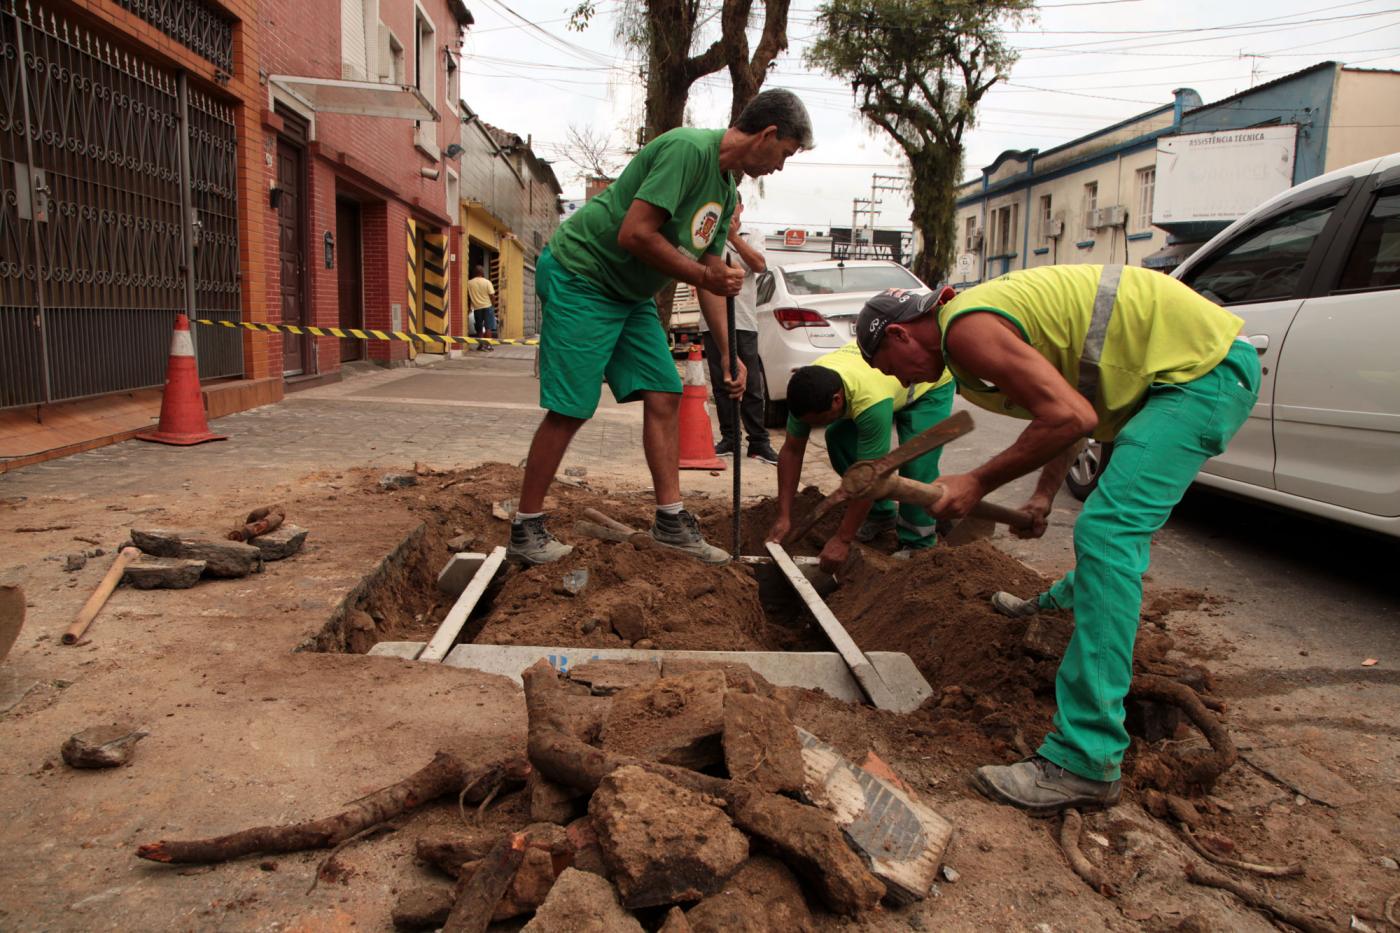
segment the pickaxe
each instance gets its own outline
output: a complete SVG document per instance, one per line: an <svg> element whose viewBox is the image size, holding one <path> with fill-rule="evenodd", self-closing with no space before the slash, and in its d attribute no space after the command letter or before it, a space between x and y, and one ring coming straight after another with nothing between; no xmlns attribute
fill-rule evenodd
<svg viewBox="0 0 1400 933"><path fill-rule="evenodd" d="M853 499L890 499L917 504L933 510L944 496L944 487L938 483L927 484L898 475L898 467L973 430L973 418L966 412L959 412L924 431L879 459L860 461L852 465L843 475L840 488L825 498L806 519L792 529L783 541L788 547L801 539L826 515L839 505ZM1029 528L1032 521L1029 513L983 501L978 503L970 513L972 517L987 519L1019 529Z"/></svg>

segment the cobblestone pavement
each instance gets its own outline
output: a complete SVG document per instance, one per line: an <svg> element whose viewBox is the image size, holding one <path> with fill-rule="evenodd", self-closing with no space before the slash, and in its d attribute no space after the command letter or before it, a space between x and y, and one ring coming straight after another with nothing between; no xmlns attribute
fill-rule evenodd
<svg viewBox="0 0 1400 933"><path fill-rule="evenodd" d="M532 349L503 347L493 354L476 354L421 366L356 373L337 383L291 394L281 403L217 419L211 426L230 440L183 448L130 441L0 475L0 497L49 495L97 486L104 493L142 494L208 483L281 483L318 468L364 466L399 468L422 462L438 468L469 466L488 461L521 462L540 419ZM640 404L617 405L606 391L596 417L577 434L563 467L584 467L592 481L637 487L650 486L641 444L642 418ZM683 491L726 495L733 485L730 472L682 471ZM742 472L745 495L771 495L777 482L774 467L745 459ZM835 480L821 451L813 450L805 480L826 484Z"/></svg>

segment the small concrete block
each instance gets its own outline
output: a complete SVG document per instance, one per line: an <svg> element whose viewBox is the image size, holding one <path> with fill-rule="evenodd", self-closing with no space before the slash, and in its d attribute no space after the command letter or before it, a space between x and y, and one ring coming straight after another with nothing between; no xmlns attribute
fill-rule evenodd
<svg viewBox="0 0 1400 933"><path fill-rule="evenodd" d="M308 530L292 524L285 523L264 535L253 538L248 543L258 548L265 561L281 560L291 556L301 550L308 534Z"/></svg>
<svg viewBox="0 0 1400 933"><path fill-rule="evenodd" d="M454 598L458 597L464 591L486 559L487 554L472 552L455 553L439 573L437 583L439 590Z"/></svg>
<svg viewBox="0 0 1400 933"><path fill-rule="evenodd" d="M694 900L720 890L728 877L748 858L748 839L709 798L631 765L611 772L599 785L590 802L590 810L606 862L621 895L623 905L632 908L657 906Z"/></svg>
<svg viewBox="0 0 1400 933"><path fill-rule="evenodd" d="M150 589L163 588L180 589L193 587L199 580L206 568L208 562L197 559L157 557L143 555L127 566L121 582L139 589Z"/></svg>
<svg viewBox="0 0 1400 933"><path fill-rule="evenodd" d="M601 696L612 695L624 689L649 683L661 678L661 664L655 660L624 661L612 660L594 660L585 662L570 669L568 676L572 680L589 686L593 694Z"/></svg>
<svg viewBox="0 0 1400 933"><path fill-rule="evenodd" d="M719 762L723 757L720 739L724 723L725 676L721 671L703 671L672 678L665 678L622 691L614 697L602 731L602 747L607 750L698 770Z"/></svg>
<svg viewBox="0 0 1400 933"><path fill-rule="evenodd" d="M422 642L382 641L373 645L366 654L370 656L398 658L408 660L416 660L427 643Z"/></svg>
<svg viewBox="0 0 1400 933"><path fill-rule="evenodd" d="M522 928L522 933L642 933L643 927L619 904L617 893L609 882L599 875L567 867L557 878L549 894L531 921Z"/></svg>
<svg viewBox="0 0 1400 933"><path fill-rule="evenodd" d="M86 565L88 559L86 554L82 553L71 553L66 555L63 569L68 572L74 572L83 569Z"/></svg>
<svg viewBox="0 0 1400 933"><path fill-rule="evenodd" d="M410 487L418 484L418 478L415 474L409 473L389 473L382 475L379 481L379 486L383 489L392 489Z"/></svg>

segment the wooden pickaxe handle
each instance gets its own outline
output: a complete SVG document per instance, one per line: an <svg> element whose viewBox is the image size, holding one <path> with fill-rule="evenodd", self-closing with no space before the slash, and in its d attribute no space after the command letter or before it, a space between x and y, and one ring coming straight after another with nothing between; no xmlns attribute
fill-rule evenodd
<svg viewBox="0 0 1400 933"><path fill-rule="evenodd" d="M73 622L64 633L61 640L64 645L73 645L78 642L120 581L128 565L142 554L136 547L124 547L120 552L93 594L84 605Z"/></svg>
<svg viewBox="0 0 1400 933"><path fill-rule="evenodd" d="M908 502L930 509L935 509L945 493L945 487L936 482L928 484L894 474L875 484L873 499L892 499L901 503ZM1021 530L1029 529L1033 521L1027 512L984 501L977 502L971 511L970 516L987 519Z"/></svg>

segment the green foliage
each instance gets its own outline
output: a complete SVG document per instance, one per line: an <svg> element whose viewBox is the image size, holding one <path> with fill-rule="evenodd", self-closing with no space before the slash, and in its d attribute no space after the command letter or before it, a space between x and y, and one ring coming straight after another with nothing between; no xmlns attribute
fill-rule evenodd
<svg viewBox="0 0 1400 933"><path fill-rule="evenodd" d="M943 279L953 254L955 213L954 192L961 170L963 136L974 124L977 104L990 88L1006 76L1017 55L1001 34L1000 24L1015 25L1034 15L1034 0L828 0L818 9L817 40L804 56L807 64L849 82L861 116L891 137L909 159L915 225L923 235L924 249L915 262L915 272L927 280Z"/></svg>

